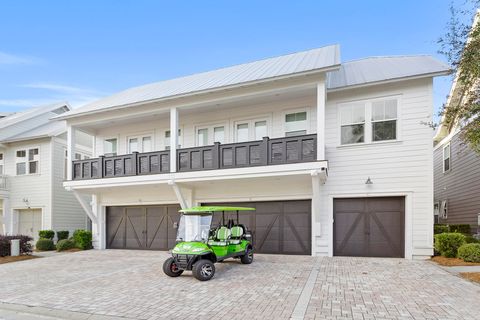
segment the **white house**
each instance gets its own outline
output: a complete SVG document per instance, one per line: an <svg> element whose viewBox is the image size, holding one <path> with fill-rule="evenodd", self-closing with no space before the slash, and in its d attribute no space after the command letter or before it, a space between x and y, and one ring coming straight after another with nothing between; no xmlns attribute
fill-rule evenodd
<svg viewBox="0 0 480 320"><path fill-rule="evenodd" d="M431 129L423 124L433 118L432 78L449 72L448 66L428 56L376 57L341 63L338 45L324 47L132 88L61 115L56 119L67 120L70 170L64 186L78 196L91 194L93 206L86 200L82 204L93 222L96 248L169 249L174 243L179 208L199 204L227 203L254 206L256 211L242 215L241 219L253 232L256 252L270 253L420 258L432 255L433 185ZM80 131L94 136L94 158L77 161L73 159L75 140Z"/></svg>
<svg viewBox="0 0 480 320"><path fill-rule="evenodd" d="M38 238L38 231L44 229L65 230L85 229L87 225L87 216L72 193L67 192L62 185L63 181L66 177L66 121L52 121L51 118L69 111L70 107L65 103L56 103L8 115L0 119L0 202L2 210L0 225L0 232L8 234L23 234ZM83 159L91 155L91 138L86 135L79 135L75 158Z"/></svg>

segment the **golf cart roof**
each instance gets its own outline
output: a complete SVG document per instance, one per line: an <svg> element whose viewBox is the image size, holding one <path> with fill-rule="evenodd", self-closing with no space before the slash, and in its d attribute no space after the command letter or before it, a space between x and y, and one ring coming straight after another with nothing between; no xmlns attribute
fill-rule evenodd
<svg viewBox="0 0 480 320"><path fill-rule="evenodd" d="M185 214L190 214L209 213L214 212L243 211L254 211L255 209L256 208L246 207L238 207L218 206L198 206L192 207L193 208L183 209L179 211Z"/></svg>

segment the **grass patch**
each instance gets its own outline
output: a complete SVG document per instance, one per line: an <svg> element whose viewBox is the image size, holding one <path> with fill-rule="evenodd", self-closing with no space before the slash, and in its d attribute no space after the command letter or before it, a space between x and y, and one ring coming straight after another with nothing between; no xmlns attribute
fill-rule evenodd
<svg viewBox="0 0 480 320"><path fill-rule="evenodd" d="M480 283L480 272L466 272L464 273L460 273L460 275L461 277L474 282Z"/></svg>
<svg viewBox="0 0 480 320"><path fill-rule="evenodd" d="M480 265L480 263L478 263L466 262L461 259L457 258L448 258L441 256L436 256L431 258L432 261L438 263L439 265L446 266L471 266Z"/></svg>
<svg viewBox="0 0 480 320"><path fill-rule="evenodd" d="M15 262L20 261L34 259L39 257L31 255L22 255L14 257L10 256L0 257L0 264Z"/></svg>

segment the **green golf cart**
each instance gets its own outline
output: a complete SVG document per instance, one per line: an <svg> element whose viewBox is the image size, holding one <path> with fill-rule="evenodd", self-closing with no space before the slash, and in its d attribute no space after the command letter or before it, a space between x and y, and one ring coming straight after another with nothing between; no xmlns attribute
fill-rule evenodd
<svg viewBox="0 0 480 320"><path fill-rule="evenodd" d="M171 250L172 256L165 261L163 265L163 270L165 274L171 277L178 277L186 270L191 270L194 277L201 281L209 280L214 276L215 270L214 263L222 261L228 258L240 259L241 263L246 264L252 263L253 259L253 253L252 236L245 226L239 223L239 211L251 211L255 208L237 207L198 206L189 209L179 210L182 214L179 222L177 234L177 245ZM213 227L212 223L215 213L221 213L221 221ZM226 219L226 216L232 215L233 211L235 219Z"/></svg>

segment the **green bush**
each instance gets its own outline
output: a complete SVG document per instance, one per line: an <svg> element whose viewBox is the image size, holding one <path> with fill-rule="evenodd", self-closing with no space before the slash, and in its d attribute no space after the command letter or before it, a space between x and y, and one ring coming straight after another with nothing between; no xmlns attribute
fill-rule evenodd
<svg viewBox="0 0 480 320"><path fill-rule="evenodd" d="M466 235L466 243L480 243L480 240L479 240L472 235L468 234L470 235Z"/></svg>
<svg viewBox="0 0 480 320"><path fill-rule="evenodd" d="M57 231L57 242L65 239L68 239L69 235L69 231Z"/></svg>
<svg viewBox="0 0 480 320"><path fill-rule="evenodd" d="M444 224L435 224L434 227L434 234L438 234L445 233L449 232L449 228L448 225Z"/></svg>
<svg viewBox="0 0 480 320"><path fill-rule="evenodd" d="M77 247L84 250L93 248L92 247L92 233L89 231L79 229L81 230L77 230L73 233L73 237L76 247Z"/></svg>
<svg viewBox="0 0 480 320"><path fill-rule="evenodd" d="M53 240L42 238L41 238L37 241L36 245L36 249L40 251L48 251L55 250L55 246L53 242Z"/></svg>
<svg viewBox="0 0 480 320"><path fill-rule="evenodd" d="M435 235L435 248L442 256L447 257L456 257L457 255L458 248L464 244L465 244L465 235L458 233L443 233Z"/></svg>
<svg viewBox="0 0 480 320"><path fill-rule="evenodd" d="M46 239L53 240L54 236L55 236L55 232L52 230L40 230L39 233L39 237L43 239Z"/></svg>
<svg viewBox="0 0 480 320"><path fill-rule="evenodd" d="M467 262L473 262L480 263L480 244L478 243L469 243L461 246L458 250L458 257L462 259Z"/></svg>
<svg viewBox="0 0 480 320"><path fill-rule="evenodd" d="M449 227L449 232L453 232L465 234L470 234L471 232L471 228L469 224L450 224Z"/></svg>
<svg viewBox="0 0 480 320"><path fill-rule="evenodd" d="M57 251L62 251L71 249L75 248L75 242L72 240L74 239L63 239L59 241L58 240L56 247Z"/></svg>

